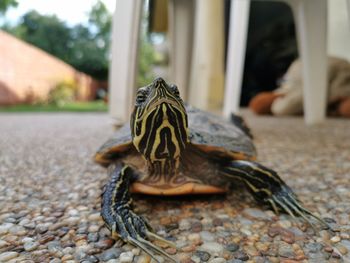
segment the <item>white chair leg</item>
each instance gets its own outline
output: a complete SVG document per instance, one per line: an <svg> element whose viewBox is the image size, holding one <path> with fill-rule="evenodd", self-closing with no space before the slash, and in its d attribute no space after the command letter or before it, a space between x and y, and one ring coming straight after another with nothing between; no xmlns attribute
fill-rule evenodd
<svg viewBox="0 0 350 263"><path fill-rule="evenodd" d="M123 122L127 121L131 112L131 108L133 97L135 90L137 66L138 36L140 25L142 4L142 0L127 1L123 0L117 0L113 21L112 42L112 58L110 68L109 81L110 85L109 92L109 111L111 116L117 119L118 122Z"/></svg>
<svg viewBox="0 0 350 263"><path fill-rule="evenodd" d="M192 54L193 35L194 13L195 0L173 0L169 2L169 22L170 54L170 81L174 83L178 86L181 96L184 100L188 99L190 70Z"/></svg>
<svg viewBox="0 0 350 263"><path fill-rule="evenodd" d="M299 50L301 56L303 77L304 116L306 123L311 125L322 122L325 119L327 103L327 0L309 0L305 1L299 0L288 0L292 7L294 12L298 38Z"/></svg>
<svg viewBox="0 0 350 263"><path fill-rule="evenodd" d="M193 53L191 69L190 89L188 102L197 107L203 109L217 110L221 108L224 88L224 34L223 7L224 1L220 0L197 0L196 4L195 25L194 34Z"/></svg>
<svg viewBox="0 0 350 263"><path fill-rule="evenodd" d="M231 1L230 20L228 46L227 61L225 81L225 86L224 107L223 112L225 117L229 117L232 112L237 113L239 110L244 66L244 63L246 51L246 46L247 34L249 18L250 0L235 0Z"/></svg>

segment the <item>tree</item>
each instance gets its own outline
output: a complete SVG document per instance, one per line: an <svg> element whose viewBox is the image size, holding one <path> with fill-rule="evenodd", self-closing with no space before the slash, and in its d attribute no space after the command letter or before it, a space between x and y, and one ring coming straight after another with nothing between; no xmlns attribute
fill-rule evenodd
<svg viewBox="0 0 350 263"><path fill-rule="evenodd" d="M88 24L79 24L71 27L54 15L42 15L35 11L30 11L22 16L20 23L12 27L10 24L6 24L1 28L23 40L32 44L61 59L75 68L98 79L107 80L109 65L111 36L112 16L108 11L105 5L99 0L98 0L91 10L88 15ZM139 86L145 85L152 80L153 76L151 70L151 65L154 64L154 51L147 38L146 33L143 33L141 37L138 81ZM5 0L8 2L13 2L16 0ZM2 4L4 0L0 0Z"/></svg>
<svg viewBox="0 0 350 263"><path fill-rule="evenodd" d="M61 59L79 70L99 79L106 80L108 76L110 38L111 32L111 25L112 17L103 3L99 0L93 7L89 14L89 21L88 25L79 24L73 27L70 27L54 15L42 15L35 11L30 11L23 15L19 24L15 26L5 25L3 29L27 42L32 44Z"/></svg>
<svg viewBox="0 0 350 263"><path fill-rule="evenodd" d="M9 7L14 6L14 7L18 5L18 4L16 0L1 0L0 3L0 15L5 13Z"/></svg>
<svg viewBox="0 0 350 263"><path fill-rule="evenodd" d="M72 34L74 41L72 63L73 66L100 79L107 79L108 75L111 34L112 15L108 11L105 5L101 1L97 1L89 13L89 22L87 27L80 25L75 26L72 30Z"/></svg>
<svg viewBox="0 0 350 263"><path fill-rule="evenodd" d="M70 62L70 49L71 41L70 30L66 24L53 15L48 16L44 16L35 11L29 11L28 13L24 14L19 25L13 28L10 32L29 43L34 45L59 58L68 63Z"/></svg>

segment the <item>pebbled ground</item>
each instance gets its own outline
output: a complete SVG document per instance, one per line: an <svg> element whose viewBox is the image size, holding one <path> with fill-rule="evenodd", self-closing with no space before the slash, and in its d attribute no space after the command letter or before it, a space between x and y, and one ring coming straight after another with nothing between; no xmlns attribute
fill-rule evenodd
<svg viewBox="0 0 350 263"><path fill-rule="evenodd" d="M260 162L278 171L281 176L296 192L307 208L330 220L337 232L320 230L315 234L310 227L286 215L277 216L271 211L259 207L249 195L238 186L228 195L160 199L152 197L135 196L136 211L146 217L158 233L176 242L178 249L164 248L182 262L280 262L284 263L303 262L350 262L350 120L328 119L322 126L305 127L302 118L255 117L244 111L248 124L253 129ZM104 169L94 164L91 158L96 149L112 132L112 122L106 114L52 114L0 114L0 262L110 262L151 262L149 257L131 246L109 238L109 232L104 226L99 214L101 189L107 178Z"/></svg>

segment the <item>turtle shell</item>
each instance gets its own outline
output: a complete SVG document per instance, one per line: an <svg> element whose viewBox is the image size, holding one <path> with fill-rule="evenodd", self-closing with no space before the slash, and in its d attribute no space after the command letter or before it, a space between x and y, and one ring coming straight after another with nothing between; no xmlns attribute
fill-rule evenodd
<svg viewBox="0 0 350 263"><path fill-rule="evenodd" d="M94 157L96 162L104 166L108 166L112 162L117 159L123 156L133 147L130 128L130 125L127 123L119 129L99 148Z"/></svg>
<svg viewBox="0 0 350 263"><path fill-rule="evenodd" d="M189 130L189 140L192 145L201 151L207 153L214 158L221 158L245 160L254 160L256 156L256 151L251 136L247 131L243 121L236 122L232 123L216 115L195 108L190 106L186 106L188 116ZM100 164L106 166L117 159L127 154L129 150L133 148L130 128L129 124L126 124L121 128L108 140L100 147L95 156L95 161Z"/></svg>
<svg viewBox="0 0 350 263"><path fill-rule="evenodd" d="M213 157L217 156L221 158L226 158L240 160L254 160L256 157L256 150L252 140L252 137L246 127L243 120L239 117L235 116L236 120L234 122L230 122L218 116L198 109L190 106L186 108L188 114L190 135L189 138L192 145L204 152L208 153Z"/></svg>

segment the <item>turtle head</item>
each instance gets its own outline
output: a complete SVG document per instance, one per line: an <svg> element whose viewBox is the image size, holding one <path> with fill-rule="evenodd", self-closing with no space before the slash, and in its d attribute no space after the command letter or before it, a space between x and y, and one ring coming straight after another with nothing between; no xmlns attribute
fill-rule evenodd
<svg viewBox="0 0 350 263"><path fill-rule="evenodd" d="M187 113L177 87L171 84L167 84L162 78L157 78L152 83L147 86L140 88L137 92L134 110L131 117L131 131L133 143L136 148L144 157L152 162L157 160L172 159L178 158L188 142L188 128Z"/></svg>

